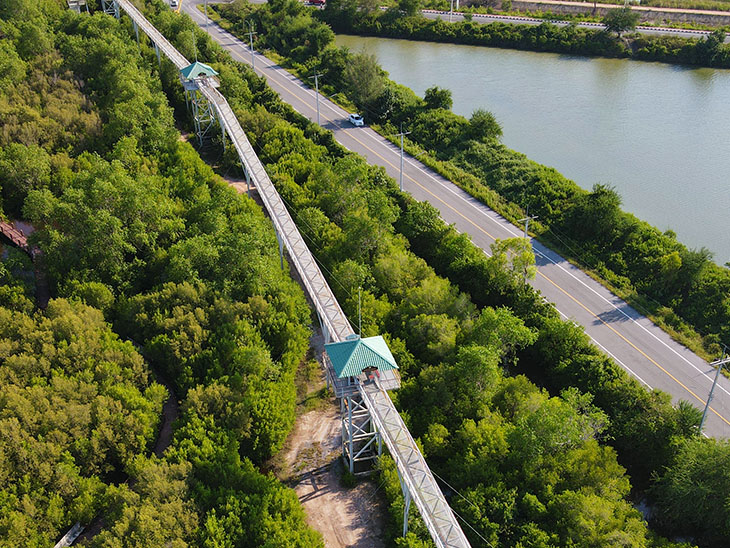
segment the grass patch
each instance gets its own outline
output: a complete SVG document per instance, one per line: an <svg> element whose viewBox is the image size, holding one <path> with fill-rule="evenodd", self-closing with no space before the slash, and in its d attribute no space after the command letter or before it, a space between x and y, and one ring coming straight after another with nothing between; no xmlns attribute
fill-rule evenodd
<svg viewBox="0 0 730 548"><path fill-rule="evenodd" d="M344 464L340 459L341 466L342 471L339 477L341 486L349 489L354 487L357 485L358 481L357 477L347 469L346 469Z"/></svg>
<svg viewBox="0 0 730 548"><path fill-rule="evenodd" d="M219 13L210 6L209 5L207 12L208 18L219 26L225 30L229 31L233 28L233 24L229 21L221 17ZM201 13L205 13L205 8L204 4L198 4L196 7Z"/></svg>
<svg viewBox="0 0 730 548"><path fill-rule="evenodd" d="M320 409L329 404L330 399L330 395L324 383L324 373L320 364L315 359L308 359L301 362L295 378L295 384L297 392L297 411L299 415L313 410Z"/></svg>

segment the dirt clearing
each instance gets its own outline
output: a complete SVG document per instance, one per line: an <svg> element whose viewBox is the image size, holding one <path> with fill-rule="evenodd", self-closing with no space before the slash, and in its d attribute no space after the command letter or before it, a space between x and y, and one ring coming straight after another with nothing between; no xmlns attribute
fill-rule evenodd
<svg viewBox="0 0 730 548"><path fill-rule="evenodd" d="M313 368L312 364L303 366L303 375L310 377L299 383L300 393L299 402L303 412L298 418L290 437L278 457L276 474L295 490L307 514L308 523L322 534L327 548L384 548L383 532L386 520L386 510L382 492L372 479L361 480L354 488L342 487L341 431L339 405L331 395L323 393L324 379L321 367ZM322 348L321 335L318 341L313 339L313 345L320 360Z"/></svg>

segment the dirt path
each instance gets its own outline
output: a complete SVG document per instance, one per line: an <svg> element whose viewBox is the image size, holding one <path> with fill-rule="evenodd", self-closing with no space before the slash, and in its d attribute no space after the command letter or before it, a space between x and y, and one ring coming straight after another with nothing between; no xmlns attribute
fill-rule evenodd
<svg viewBox="0 0 730 548"><path fill-rule="evenodd" d="M329 395L328 400L315 408L299 415L294 428L281 452L275 458L275 474L294 489L306 513L308 524L322 534L327 548L385 548L384 533L387 518L383 494L373 480L362 480L353 488L343 487L340 478L342 474L341 457L341 428L338 402ZM325 385L322 365L323 339L320 331L315 325L315 333L311 339L311 346L319 363L318 378L307 386L299 401L300 407L306 407L306 401L313 397ZM226 175L223 179L240 193L247 193L246 180ZM301 279L290 261L290 275L302 286ZM250 195L259 205L263 205L257 191L252 185ZM314 308L311 300L307 294L309 305Z"/></svg>
<svg viewBox="0 0 730 548"><path fill-rule="evenodd" d="M383 495L374 480L362 480L353 488L342 487L341 430L339 405L331 395L316 408L300 415L284 447L278 456L278 475L294 489L306 512L308 523L322 534L327 548L384 548L383 532L386 524L386 511ZM320 367L316 379L300 397L300 405L324 386L324 376ZM311 345L320 364L323 347L321 334L317 332L312 338Z"/></svg>
<svg viewBox="0 0 730 548"><path fill-rule="evenodd" d="M156 380L159 383L164 385L168 393L168 400L163 404L162 415L162 422L154 448L154 452L156 456L161 458L165 450L171 443L173 424L179 414L179 406L177 397L171 385L158 374Z"/></svg>
<svg viewBox="0 0 730 548"><path fill-rule="evenodd" d="M288 441L284 456L285 462L295 477L291 483L307 514L307 522L323 535L327 548L381 548L385 546L382 533L385 526L385 506L382 501L382 493L377 492L377 485L372 481L362 481L352 488L342 487L340 477L342 473L340 442L340 420L338 407L333 398L325 408L311 411L299 417L294 430Z"/></svg>

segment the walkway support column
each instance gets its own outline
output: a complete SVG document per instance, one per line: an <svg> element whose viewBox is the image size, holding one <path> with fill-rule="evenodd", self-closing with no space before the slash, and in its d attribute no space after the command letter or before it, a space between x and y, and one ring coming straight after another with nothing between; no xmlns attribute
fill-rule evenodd
<svg viewBox="0 0 730 548"><path fill-rule="evenodd" d="M404 498L403 530L403 536L406 537L408 530L408 519L411 499L411 495L409 490L407 486L403 480L397 468L396 469L398 473L398 478L403 492Z"/></svg>
<svg viewBox="0 0 730 548"><path fill-rule="evenodd" d="M284 268L283 257L283 253L284 243L282 238L278 231L276 231L276 234L279 246L280 262L280 266L283 271Z"/></svg>
<svg viewBox="0 0 730 548"><path fill-rule="evenodd" d="M227 148L226 139L226 132L221 112L216 110L216 112L218 116L218 121L221 131L221 136L223 145L224 153L225 153Z"/></svg>

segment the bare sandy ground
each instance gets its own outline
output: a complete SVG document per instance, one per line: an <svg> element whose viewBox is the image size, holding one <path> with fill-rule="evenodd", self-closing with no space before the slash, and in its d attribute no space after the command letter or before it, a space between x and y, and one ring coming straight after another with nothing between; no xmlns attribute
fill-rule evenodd
<svg viewBox="0 0 730 548"><path fill-rule="evenodd" d="M360 480L354 488L342 487L341 428L339 404L331 395L312 410L304 412L298 417L294 428L277 459L278 475L294 489L306 512L308 523L322 534L327 548L385 548L383 531L386 524L386 507L383 495L374 480L368 478ZM320 365L315 379L304 389L300 388L300 406L324 386L324 374L321 368L323 347L321 332L317 328L311 339L312 350Z"/></svg>
<svg viewBox="0 0 730 548"><path fill-rule="evenodd" d="M381 548L385 546L382 533L385 523L385 505L374 481L362 480L353 488L342 487L340 479L342 472L340 445L341 441L339 408L332 399L331 404L300 416L283 452L286 469L291 470L292 478L290 483L296 492L307 514L307 522L322 534L327 548Z"/></svg>

